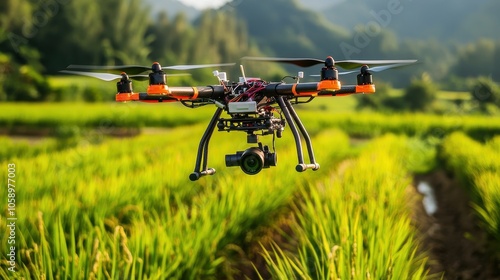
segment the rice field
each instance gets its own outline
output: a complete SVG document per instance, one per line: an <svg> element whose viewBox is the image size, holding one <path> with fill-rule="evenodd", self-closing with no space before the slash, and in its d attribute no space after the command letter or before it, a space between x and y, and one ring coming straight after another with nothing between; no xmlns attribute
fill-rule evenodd
<svg viewBox="0 0 500 280"><path fill-rule="evenodd" d="M30 134L30 132L56 136L62 128L70 128L78 130L95 129L99 132L106 132L128 128L157 127L175 127L200 123L208 123L214 111L212 106L196 109L188 109L179 104L149 104L127 103L123 104L113 103L45 103L41 104L19 103L0 104L0 129L5 134ZM316 100L311 104L302 105L298 106L301 119L306 123L309 131L313 132L334 127L338 128L353 136L362 137L369 137L380 136L386 133L392 133L423 137L435 137L440 138L454 131L461 131L475 138L486 139L500 133L500 116L468 115L464 112L454 114L436 115L403 113L389 114L350 111L338 112L334 107L352 103L351 97L341 97L336 100L332 99L328 100ZM320 109L315 105L327 103L329 109Z"/></svg>
<svg viewBox="0 0 500 280"><path fill-rule="evenodd" d="M394 115L317 112L303 108L299 113L312 136L317 158L322 167L317 171L295 172L296 154L292 136L288 128L277 142L278 165L253 176L245 175L238 167L225 167L224 156L249 147L244 134L215 132L211 141L209 165L218 172L193 183L187 177L193 170L198 142L214 109L204 108L195 111L172 104L160 105L62 103L58 104L0 104L0 125L5 135L0 137L0 163L5 172L0 173L2 200L0 218L0 278L11 279L429 279L442 277L429 272L433 261L422 241L414 216L414 208L422 199L412 188L414 174L445 168L459 175L470 188L477 214L482 218L484 229L493 235L498 232L498 225L497 156L500 152L499 138L500 122L494 117L470 116ZM132 128L136 133L118 135L108 131Z"/></svg>
<svg viewBox="0 0 500 280"><path fill-rule="evenodd" d="M472 139L465 134L457 132L450 135L443 142L442 156L450 170L454 171L461 179L464 183L464 186L469 193L475 210L482 221L484 228L487 230L495 245L494 250L500 249L500 152L500 136L496 136L485 143L481 143Z"/></svg>

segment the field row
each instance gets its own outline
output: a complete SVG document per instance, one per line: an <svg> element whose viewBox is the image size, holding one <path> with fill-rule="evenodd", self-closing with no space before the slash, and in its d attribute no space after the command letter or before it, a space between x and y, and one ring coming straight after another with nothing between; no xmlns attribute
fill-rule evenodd
<svg viewBox="0 0 500 280"><path fill-rule="evenodd" d="M87 104L83 103L65 103L25 104L12 103L10 104L0 104L0 125L3 134L41 134L63 136L77 134L89 128L93 128L97 133L108 134L120 134L124 128L159 127L174 127L199 123L208 123L214 111L213 105L194 110L186 108L179 104L164 104L166 105L128 103L124 104L112 103ZM300 115L309 130L314 133L329 128L336 127L341 129L350 135L361 137L372 137L390 133L440 138L454 131L462 131L477 139L486 139L500 133L500 116L480 116L461 114L440 115L410 114L403 113L395 114L387 114L364 112L347 112L339 113L326 110L310 110L306 103L298 107ZM322 102L322 100L314 100L313 102Z"/></svg>
<svg viewBox="0 0 500 280"><path fill-rule="evenodd" d="M229 244L239 244L252 228L264 225L272 213L287 203L299 176L286 176L287 172L295 172L293 161L280 163L280 169L264 170L272 177L258 176L250 178L237 169L222 168L223 153L234 153L233 148L243 148L231 143L235 140L220 135L213 138L211 149L213 166L220 172L203 182L191 183L187 178L193 164L196 141L191 135L202 133L203 125L189 129L175 129L166 133L127 140L111 140L102 144L83 146L47 154L43 153L32 158L12 159L18 167L19 185L17 211L22 237L19 241L25 249L21 257L26 266L23 271L32 275L43 273L68 276L83 271L79 278L88 278L92 273L100 278L109 273L115 278L122 278L128 275L148 275L154 279L154 275L191 278L220 273L222 253ZM113 237L120 232L122 227L129 241L129 247L135 263L120 263L123 251L115 246ZM289 139L283 139L279 156L292 157L294 149ZM348 138L337 131L323 137L338 139L338 148L348 145ZM100 264L96 258L97 254L108 255L113 261L102 259ZM322 157L324 163L335 162L336 155L327 160ZM136 261L149 262L143 269ZM93 249L94 242L98 242L102 246ZM92 272L91 267L100 267ZM341 151L338 158L345 154Z"/></svg>
<svg viewBox="0 0 500 280"><path fill-rule="evenodd" d="M315 279L318 275L347 278L354 275L362 279L385 277L396 279L418 278L426 274L426 260L421 254L410 219L411 200L406 194L411 168L428 164L428 157L412 155L411 149L417 141L404 137L386 136L364 145L353 147L346 133L333 129L313 131L318 162L323 166L318 172L295 173L296 156L292 136L287 134L277 142L278 166L264 170L257 176L244 175L238 168L224 167L223 155L246 149L243 134L229 137L224 133L215 133L210 145L210 166L217 169L217 174L192 183L187 178L192 169L199 135L203 134L204 124L175 128L152 135L142 135L128 139L104 139L97 143L78 142L76 146L64 149L43 149L18 157L10 155L1 164L15 163L17 171L16 208L18 231L16 236L18 277L55 279L62 278L85 279L198 279L235 278L239 275L268 271L275 276L288 275ZM288 226L294 234L280 238L283 242L268 248L263 237L276 230L280 220L290 216ZM268 268L253 269L255 255L265 254ZM7 271L7 261L2 260L0 277L14 276ZM7 236L3 235L2 244L7 244ZM3 222L0 231L8 232ZM1 180L8 180L2 172ZM18 143L10 142L12 148Z"/></svg>
<svg viewBox="0 0 500 280"><path fill-rule="evenodd" d="M412 179L407 169L405 156L413 152L405 142L409 139L389 135L376 139L365 148L358 157L344 162L337 170L332 170L331 176L310 184L300 192L301 199L293 204L295 209L290 226L293 232L286 235L294 237L296 245L290 249L288 245L274 244L264 253L273 279L425 279L428 275L429 261L419 243L415 227L411 220L413 203L416 203L415 197L409 188Z"/></svg>
<svg viewBox="0 0 500 280"><path fill-rule="evenodd" d="M480 143L461 133L454 133L445 139L442 144L442 148L441 157L443 158L448 169L458 176L461 181L470 195L470 199L477 214L481 219L483 226L489 234L492 241L492 251L500 260L500 255L498 255L498 248L500 248L500 149L500 135L485 143Z"/></svg>
<svg viewBox="0 0 500 280"><path fill-rule="evenodd" d="M136 103L97 103L93 104L83 103L5 103L0 105L0 126L7 132L22 129L39 131L45 129L54 130L61 127L94 128L101 131L108 131L116 128L133 127L175 127L192 124L209 120L214 110L200 109L195 111L184 107L179 104L169 104L165 105Z"/></svg>

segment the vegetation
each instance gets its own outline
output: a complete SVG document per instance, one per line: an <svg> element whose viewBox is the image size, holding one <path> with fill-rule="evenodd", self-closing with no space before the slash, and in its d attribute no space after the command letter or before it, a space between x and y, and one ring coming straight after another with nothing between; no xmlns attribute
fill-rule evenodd
<svg viewBox="0 0 500 280"><path fill-rule="evenodd" d="M264 170L262 176L247 176L239 170L225 167L222 156L243 148L224 134L216 133L211 144L211 165L218 170L217 175L195 183L187 183L199 138L193 136L202 134L212 110L200 109L193 115L171 103L168 111L162 106L121 104L13 104L3 105L6 120L17 111L20 116L30 113L23 121L36 127L52 122L62 128L52 138L32 143L1 138L0 157L3 165L15 163L18 177L16 193L17 242L16 277L121 279L126 278L224 278L267 273L277 277L285 275L313 279L318 277L419 278L428 277L428 258L411 221L414 196L406 196L412 173L425 173L438 167L437 154L459 172L470 174L491 170L474 179L481 183L496 178L487 161L471 161L471 168L462 169L463 163L454 163L458 144L466 152L493 155L499 151L498 137L489 139L488 151L476 150L473 140L458 139L453 145L454 133L440 145L439 139L457 130L462 130L482 139L497 132L496 121L485 121L486 117L472 116L452 117L408 114L398 116L378 114L323 113L320 119L306 107L300 113L313 136L315 147L323 147L316 157L323 167L317 172L298 173L294 171L295 148L289 132L278 142L279 166ZM98 119L102 121L112 120L125 127L139 125L168 127L125 139L110 139L97 124ZM490 232L495 232L495 207L489 193L478 191L477 208ZM0 274L4 279L14 275L8 271L9 264L3 258ZM358 143L337 128L342 128L352 136L364 136L374 138ZM263 254L268 267L256 266L255 255ZM192 117L190 122L176 123L179 114ZM411 136L384 135L388 132ZM0 230L7 232L5 222ZM0 242L6 243L7 234Z"/></svg>
<svg viewBox="0 0 500 280"><path fill-rule="evenodd" d="M436 95L437 89L433 83L430 77L427 73L424 73L420 79L414 79L406 90L401 101L408 106L411 111L430 111L430 107L436 99Z"/></svg>
<svg viewBox="0 0 500 280"><path fill-rule="evenodd" d="M497 2L488 0L480 0L473 3L466 1L457 1L455 6L451 7L445 3L437 2L419 2L401 1L392 6L386 1L376 0L368 2L360 0L353 0L352 3L341 1L329 1L327 7L320 7L319 11L331 22L350 30L361 24L367 24L373 20L379 24L385 29L395 33L397 37L403 40L407 39L426 40L432 38L438 38L444 44L452 42L471 42L485 38L500 39L499 35L490 27L499 23L494 11L500 6ZM319 5L310 5L311 1L301 0L304 6L316 9ZM419 29L411 28L414 24L419 25ZM443 16L451 14L455 15L452 17Z"/></svg>
<svg viewBox="0 0 500 280"><path fill-rule="evenodd" d="M489 233L492 239L495 240L495 245L492 251L497 253L500 245L500 195L498 187L500 183L500 152L498 143L500 138L498 136L485 143L481 143L473 140L462 133L458 132L452 134L445 139L442 144L443 149L441 155L449 169L462 179L464 186L469 193L475 209L478 215L481 219L484 227Z"/></svg>
<svg viewBox="0 0 500 280"><path fill-rule="evenodd" d="M442 279L442 267L438 266L416 219L421 198L412 186L413 179L442 169L455 176L467 191L487 241L467 231L467 237L485 245L493 261L500 261L500 196L498 192L500 165L500 91L498 69L500 49L498 31L484 26L497 26L496 3L485 0L457 4L401 2L401 15L384 1L331 1L318 12L299 4L299 0L235 1L219 9L203 11L193 20L182 14L152 11L141 0L67 1L4 0L0 4L0 102L0 163L7 172L0 173L2 199L10 198L0 212L0 279L270 279ZM241 56L321 57L332 54L336 59L418 59L417 65L376 74L376 95L323 98L295 106L312 137L321 170L296 173L296 145L289 131L276 144L280 163L256 176L246 175L237 168L226 168L223 155L246 149L244 133L215 133L210 144L210 164L218 173L195 182L189 181L199 141L214 110L213 106L192 110L177 104L112 103L116 84L85 78L58 75L69 64L117 65L122 64L150 65L153 60L168 65L237 62ZM268 64L244 62L247 74L276 82L299 69ZM211 84L215 80L209 69L190 72L191 76L169 78L169 85ZM240 74L237 66L226 70L232 80ZM408 27L401 19L421 22L418 29ZM134 81L134 89L145 88L146 84ZM342 76L342 84L349 84L352 77ZM306 82L312 73L306 68Z"/></svg>
<svg viewBox="0 0 500 280"><path fill-rule="evenodd" d="M214 110L212 106L193 110L178 104L146 104L128 103L124 104L112 103L45 103L41 104L21 103L0 104L0 124L6 133L32 135L49 135L56 136L64 128L72 128L78 130L83 134L95 131L101 133L118 135L130 128L157 127L165 127L169 128L201 123L205 123L213 114ZM347 105L355 106L353 101L341 97L329 99L319 98L309 104L305 104L298 107L301 118L307 125L309 132L316 133L326 128L339 128L351 135L364 138L378 136L388 133L392 133L423 137L431 137L439 139L454 131L462 131L474 138L481 140L486 140L500 133L500 121L498 116L467 115L451 114L440 115L403 113L393 113L355 112L344 109L340 112L335 111L340 101L345 100ZM321 118L318 114L319 109L321 113Z"/></svg>
<svg viewBox="0 0 500 280"><path fill-rule="evenodd" d="M286 236L293 236L298 244L289 252L278 245L272 246L272 250L266 252L266 259L273 278L279 279L423 279L429 276L425 266L427 261L418 251L420 244L411 223L411 212L408 206L411 199L406 193L410 178L404 165L405 161L402 157L412 152L405 143L407 139L395 137L390 135L375 139L358 157L345 163L327 179L314 184L300 194L302 198L295 206L296 212L292 218L292 233Z"/></svg>
<svg viewBox="0 0 500 280"><path fill-rule="evenodd" d="M1 22L0 33L0 81L4 81L0 89L0 100L51 101L64 100L64 95L48 88L44 74L54 74L71 64L115 65L124 64L138 64L147 65L154 61L159 61L167 65L229 62L238 61L240 57L265 55L299 57L320 57L333 54L338 59L359 58L393 58L417 59L420 63L405 69L377 74L377 80L383 80L399 88L409 87L408 81L426 72L439 87L447 90L470 91L463 81L467 79L490 75L494 82L499 82L495 73L500 45L493 37L479 39L465 43L461 41L447 44L428 38L404 40L393 34L390 27L397 27L398 18L407 18L407 12L404 17L392 16L387 28L378 28L368 25L345 29L328 21L332 16L325 17L301 6L294 0L243 2L226 6L217 11L205 11L192 23L185 15L168 16L166 12L151 11L139 0L108 0L104 2L79 0L42 3L30 0L15 1L9 0L0 5ZM268 79L278 80L287 73L280 67L273 64L265 65L246 62L247 72ZM194 71L191 79L183 82L212 83L210 71ZM102 101L94 90L88 90L82 99L89 101ZM227 69L231 77L238 77L239 68ZM414 8L429 9L427 4L410 3ZM371 10L382 11L379 1L374 1ZM371 11L369 7L356 12L357 16ZM333 4L340 12L345 4ZM294 72L298 69L289 67L286 72ZM468 24L471 29L474 25L471 20ZM484 8L486 4L472 6ZM61 39L59 34L69 34ZM71 93L71 87L64 90Z"/></svg>
<svg viewBox="0 0 500 280"><path fill-rule="evenodd" d="M6 130L26 128L34 130L36 136L36 130L43 130L44 128L55 129L62 126L75 127L80 129L93 128L102 131L117 128L136 128L145 126L156 127L173 127L197 123L204 121L213 114L213 110L203 109L199 110L194 114L190 114L191 110L186 108L179 104L168 104L168 109L164 106L157 106L149 104L144 104L130 103L126 104L110 103L99 103L95 104L83 103L44 103L40 104L22 103L17 103L13 104L0 104L2 119L0 123Z"/></svg>
<svg viewBox="0 0 500 280"><path fill-rule="evenodd" d="M194 156L197 139L192 134L202 134L204 126L198 125L189 130L184 127L156 135L161 141L152 141L152 136L146 135L127 140L109 140L101 144L83 145L71 149L16 158L15 150L7 158L15 163L19 171L19 187L16 191L18 235L18 274L10 274L3 263L1 276L17 275L21 277L74 278L120 279L127 278L215 278L223 273L231 276L235 259L261 227L268 225L292 199L295 192L316 174L309 173L304 177L297 176L292 160L281 163L282 170L270 169L268 175L249 178L238 170L225 170L222 166L222 157L213 156L213 166L221 171L211 185L185 184L192 165L178 163ZM337 148L321 154L319 160L331 166L347 155L348 137L339 131L324 131L314 141L325 142L332 138L337 139ZM220 145L213 145L214 156L229 152L232 139L220 135L213 140ZM281 147L284 156L293 157L292 137L286 137ZM173 145L176 149L162 149ZM22 188L31 185L37 188ZM8 230L2 224L2 231ZM130 181L127 174L134 178Z"/></svg>
<svg viewBox="0 0 500 280"><path fill-rule="evenodd" d="M480 111L488 113L493 113L497 111L500 104L500 87L494 82L489 78L483 77L479 77L472 87L471 94L472 99L476 101L480 104Z"/></svg>

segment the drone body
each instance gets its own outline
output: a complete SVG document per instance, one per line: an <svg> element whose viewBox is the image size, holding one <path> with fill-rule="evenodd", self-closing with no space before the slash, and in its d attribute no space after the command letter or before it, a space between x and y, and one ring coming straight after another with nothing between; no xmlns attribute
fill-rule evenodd
<svg viewBox="0 0 500 280"><path fill-rule="evenodd" d="M208 167L208 148L210 139L215 129L228 132L239 131L247 133L247 143L256 145L244 151L238 151L234 154L226 155L226 166L240 166L245 173L251 175L258 174L262 169L277 165L277 155L275 151L275 138L280 138L286 126L290 127L295 140L298 162L295 170L302 172L308 169L316 170L321 167L315 160L311 140L292 104L306 103L320 96L340 96L361 93L375 93L375 88L371 73L409 64L416 61L409 60L358 61L352 60L335 62L331 56L324 60L312 59L256 58L248 57L242 59L262 61L290 63L305 67L325 63L320 73L320 82L298 83L303 74L299 73L296 83L288 84L281 82L269 82L256 78L247 79L242 68L243 76L238 83L228 81L224 72L213 71L219 81L218 85L185 87L169 87L164 69L185 70L208 67L229 66L234 64L187 65L162 67L156 62L151 66L149 75L138 75L149 67L137 66L113 66L109 67L73 66L62 72L90 76L106 80L118 79L116 101L121 102L137 101L150 103L179 102L188 107L193 108L212 104L216 106L215 112L199 144L194 171L189 177L193 182L203 176L215 174L215 169ZM356 85L342 85L339 80L336 65L349 70L360 67ZM149 85L146 92L133 92L131 79L149 80ZM259 142L259 136L273 135L273 150ZM110 71L123 71L120 75L104 73L82 72L97 69L102 69ZM304 138L309 158L307 164L304 159L302 145L302 137ZM221 118L222 112L227 112L228 118ZM370 70L367 65L376 65ZM339 74L353 73L357 70ZM134 75L129 76L125 71Z"/></svg>

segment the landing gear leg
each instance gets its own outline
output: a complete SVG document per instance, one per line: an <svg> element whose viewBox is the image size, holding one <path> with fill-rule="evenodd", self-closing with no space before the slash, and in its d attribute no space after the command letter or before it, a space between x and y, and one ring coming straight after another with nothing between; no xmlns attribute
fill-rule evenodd
<svg viewBox="0 0 500 280"><path fill-rule="evenodd" d="M207 168L208 158L208 148L210 139L216 127L218 121L223 110L222 108L217 108L201 140L199 145L198 150L194 172L189 175L189 179L192 181L196 181L203 176L210 175L214 175L216 171L214 168ZM203 162L203 170L201 170L202 160Z"/></svg>
<svg viewBox="0 0 500 280"><path fill-rule="evenodd" d="M321 167L315 160L312 144L310 137L301 121L289 100L281 96L277 96L277 101L284 115L286 120L290 127L295 140L298 158L298 164L295 169L299 172L302 172L308 169L317 170ZM310 163L306 164L304 160L302 147L301 138L299 134L299 130L305 140L308 152Z"/></svg>

